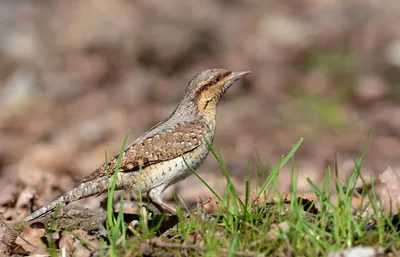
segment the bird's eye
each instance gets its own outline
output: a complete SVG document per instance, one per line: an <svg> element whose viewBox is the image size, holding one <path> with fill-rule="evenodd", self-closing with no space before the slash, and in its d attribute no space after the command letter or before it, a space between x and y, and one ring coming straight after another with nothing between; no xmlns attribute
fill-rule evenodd
<svg viewBox="0 0 400 257"><path fill-rule="evenodd" d="M215 80L217 82L221 81L220 80L220 77L216 77Z"/></svg>

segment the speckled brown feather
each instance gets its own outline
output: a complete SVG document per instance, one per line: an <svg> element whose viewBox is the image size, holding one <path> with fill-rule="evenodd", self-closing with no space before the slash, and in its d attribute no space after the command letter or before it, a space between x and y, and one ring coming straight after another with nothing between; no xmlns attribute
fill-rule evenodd
<svg viewBox="0 0 400 257"><path fill-rule="evenodd" d="M146 139L136 142L124 151L120 166L120 172L130 172L139 170L140 166L143 168L149 165L172 159L182 155L195 149L200 143L206 131L207 127L204 123L196 121L188 123L182 122L177 124ZM102 166L97 169L83 181L89 181L101 177L106 176L106 162ZM110 176L115 173L118 155L111 159L108 166L109 177Z"/></svg>

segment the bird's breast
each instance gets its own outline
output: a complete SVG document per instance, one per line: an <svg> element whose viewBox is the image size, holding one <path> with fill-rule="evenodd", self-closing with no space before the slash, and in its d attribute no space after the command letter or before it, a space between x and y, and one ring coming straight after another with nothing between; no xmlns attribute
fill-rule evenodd
<svg viewBox="0 0 400 257"><path fill-rule="evenodd" d="M148 174L153 177L152 178L153 183L152 188L160 186L164 189L180 181L185 179L192 174L191 169L196 170L203 162L207 156L209 152L209 148L203 144L198 147L192 151L187 153L182 156L163 162L151 165L151 170L148 170Z"/></svg>

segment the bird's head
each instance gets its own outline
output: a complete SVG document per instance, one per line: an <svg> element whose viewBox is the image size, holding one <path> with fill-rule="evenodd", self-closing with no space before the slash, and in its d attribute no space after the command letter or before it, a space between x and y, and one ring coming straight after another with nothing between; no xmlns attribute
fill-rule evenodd
<svg viewBox="0 0 400 257"><path fill-rule="evenodd" d="M221 69L210 69L201 72L191 79L185 93L184 99L193 102L201 112L207 116L211 115L215 115L216 109L217 106L221 97L229 88L234 82L247 75L251 72L247 71L241 72L232 72L227 70Z"/></svg>

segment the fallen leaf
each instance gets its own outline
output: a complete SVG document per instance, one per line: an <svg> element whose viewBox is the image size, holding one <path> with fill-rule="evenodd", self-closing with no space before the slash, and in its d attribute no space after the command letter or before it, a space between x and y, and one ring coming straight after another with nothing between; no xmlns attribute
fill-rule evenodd
<svg viewBox="0 0 400 257"><path fill-rule="evenodd" d="M22 248L27 253L43 254L47 253L47 251L43 243L42 244L42 239L45 235L45 228L43 227L37 228L39 227L29 227L20 233L20 234L21 235L16 238L15 243L16 244Z"/></svg>
<svg viewBox="0 0 400 257"><path fill-rule="evenodd" d="M379 195L384 209L387 214L394 214L398 213L400 205L400 172L394 170L389 166L383 173L379 175L379 179L377 189L377 193L381 193Z"/></svg>
<svg viewBox="0 0 400 257"><path fill-rule="evenodd" d="M34 198L36 194L36 190L34 188L30 187L26 187L20 194L17 201L16 206L16 212L18 216L25 216L28 214L27 209L28 208L25 208L24 212L25 213L21 213L21 210L25 207L30 207L31 203Z"/></svg>
<svg viewBox="0 0 400 257"><path fill-rule="evenodd" d="M96 236L88 235L86 231L82 230L75 230L71 232L73 233L62 232L60 241L59 246L61 250L65 249L70 256L81 257L85 257L92 256L95 250L91 247L96 247L100 246L100 241Z"/></svg>
<svg viewBox="0 0 400 257"><path fill-rule="evenodd" d="M59 248L63 251L64 248L67 253L68 253L68 256L71 256L75 249L74 243L75 241L75 237L72 235L64 231L63 233L62 231L61 238L59 244Z"/></svg>

